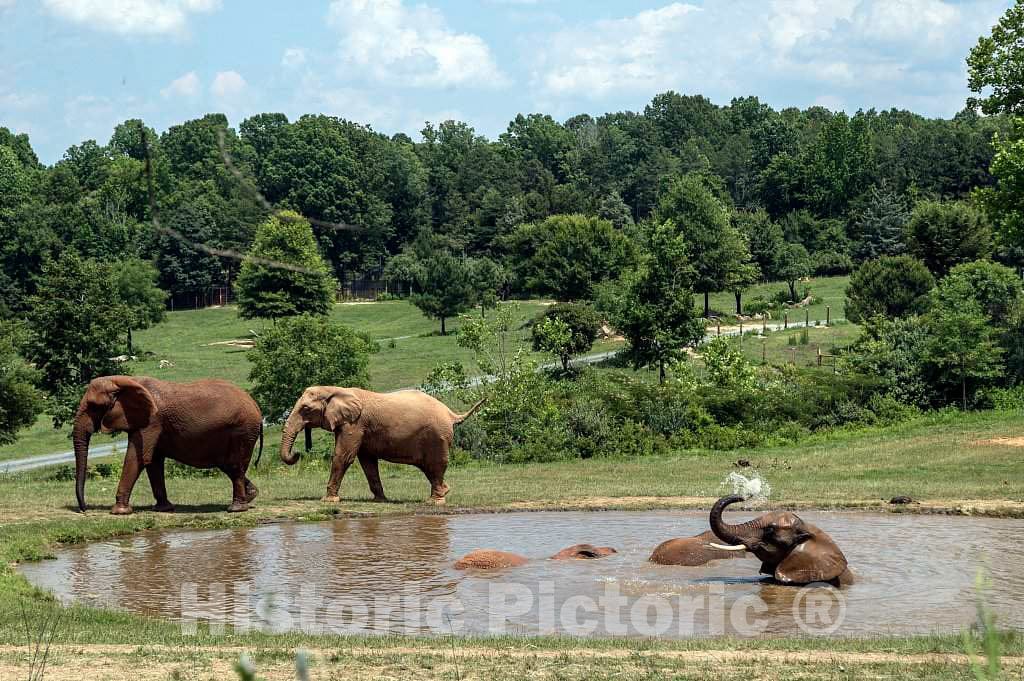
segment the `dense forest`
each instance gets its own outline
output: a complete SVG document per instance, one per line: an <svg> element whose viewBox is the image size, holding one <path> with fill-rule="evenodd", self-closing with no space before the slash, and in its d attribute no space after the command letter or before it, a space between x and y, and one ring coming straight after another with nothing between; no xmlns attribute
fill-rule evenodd
<svg viewBox="0 0 1024 681"><path fill-rule="evenodd" d="M294 210L312 222L322 255L338 281L381 277L388 260L422 236L460 256L485 256L507 264L523 247L516 228L562 213L601 216L621 231L650 217L669 182L684 174L700 174L744 231L761 278L777 278L760 242L778 237L805 248L815 273L845 273L860 261L902 249L885 238L886 217L922 199L961 199L974 188L990 186L994 135L1009 131L1009 118L966 109L951 120L930 119L905 111L861 111L852 116L822 108L774 110L751 96L720 106L701 96L668 92L655 96L644 111L575 116L562 123L542 114L517 115L497 140L488 140L463 122L427 123L419 143L402 134L387 136L357 123L325 115L307 115L291 122L283 114L260 114L244 119L235 130L223 114L212 114L176 125L159 135L140 120L123 121L104 144L89 139L71 148L50 168L39 163L28 138L0 127L0 292L9 311L23 311L45 263L68 248L87 258L117 260L136 256L155 262L161 288L178 297L232 282L269 208ZM524 277L516 277L512 289L531 289Z"/></svg>

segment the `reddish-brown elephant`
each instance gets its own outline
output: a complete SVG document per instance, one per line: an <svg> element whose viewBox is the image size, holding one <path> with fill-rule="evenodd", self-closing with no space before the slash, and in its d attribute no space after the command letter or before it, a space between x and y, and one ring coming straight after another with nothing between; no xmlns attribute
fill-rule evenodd
<svg viewBox="0 0 1024 681"><path fill-rule="evenodd" d="M156 502L155 511L170 512L175 509L167 498L163 463L168 458L199 468L218 468L231 479L233 488L232 502L228 510L233 512L244 511L259 492L246 475L256 440L262 452L262 416L259 408L246 392L226 381L204 380L191 383L173 383L148 377L107 376L93 379L80 402L72 431L76 463L76 493L79 509L85 511L84 487L90 438L97 430L108 433L127 432L128 440L122 473L111 514L131 514L130 496L141 471L146 470Z"/></svg>
<svg viewBox="0 0 1024 681"><path fill-rule="evenodd" d="M527 557L504 551L484 549L477 549L465 555L454 563L455 569L496 569L521 566L530 561ZM617 553L616 549L609 547L600 547L589 544L578 544L563 549L549 558L553 560L582 560L606 557Z"/></svg>
<svg viewBox="0 0 1024 681"><path fill-rule="evenodd" d="M657 546L648 560L661 565L700 566L714 560L729 559L743 557L743 553L729 549L718 548L715 544L719 539L709 530L692 537L670 539Z"/></svg>
<svg viewBox="0 0 1024 681"><path fill-rule="evenodd" d="M744 500L742 496L732 495L718 500L710 512L710 524L715 535L726 544L728 550L751 552L762 561L761 573L769 575L782 584L800 585L818 582L828 582L838 586L853 583L853 577L844 554L827 533L793 513L780 511L765 513L750 521L737 525L726 524L721 516L727 506Z"/></svg>
<svg viewBox="0 0 1024 681"><path fill-rule="evenodd" d="M448 453L454 437L454 427L476 412L485 401L478 402L465 414L457 414L435 398L418 391L401 391L393 393L378 393L360 389L328 386L313 386L306 389L296 402L283 429L280 452L283 461L292 466L299 458L292 452L295 437L305 429L306 450L311 449L311 429L315 427L331 431L335 437L335 448L324 501L337 503L340 483L352 462L358 458L375 501L386 501L379 473L378 460L413 465L424 473L431 486L430 501L442 505L449 489L444 480L448 462Z"/></svg>

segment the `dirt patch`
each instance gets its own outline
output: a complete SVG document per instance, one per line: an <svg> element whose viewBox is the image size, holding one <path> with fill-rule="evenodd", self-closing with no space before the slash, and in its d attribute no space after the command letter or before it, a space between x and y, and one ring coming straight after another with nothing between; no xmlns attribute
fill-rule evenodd
<svg viewBox="0 0 1024 681"><path fill-rule="evenodd" d="M1020 447L1024 447L1024 436L1020 436L1016 437L998 437L989 439L973 441L969 444L976 446L997 446Z"/></svg>
<svg viewBox="0 0 1024 681"><path fill-rule="evenodd" d="M233 339L230 340L208 343L207 346L225 346L232 347L251 348L255 347L256 341L251 339Z"/></svg>

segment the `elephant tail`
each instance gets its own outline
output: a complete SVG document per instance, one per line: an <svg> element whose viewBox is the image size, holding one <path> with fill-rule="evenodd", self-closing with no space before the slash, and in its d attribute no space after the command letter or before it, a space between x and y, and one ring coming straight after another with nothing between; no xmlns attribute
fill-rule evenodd
<svg viewBox="0 0 1024 681"><path fill-rule="evenodd" d="M453 413L454 417L453 424L458 424L466 420L478 411L488 399L486 395L476 403L466 412L462 414Z"/></svg>
<svg viewBox="0 0 1024 681"><path fill-rule="evenodd" d="M261 419L259 437L259 444L258 451L254 467L258 468L262 456L264 441L264 425Z"/></svg>

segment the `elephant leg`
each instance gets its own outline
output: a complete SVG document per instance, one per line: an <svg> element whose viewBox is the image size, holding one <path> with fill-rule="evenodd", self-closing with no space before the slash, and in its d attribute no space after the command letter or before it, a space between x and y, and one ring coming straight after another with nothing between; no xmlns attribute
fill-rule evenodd
<svg viewBox="0 0 1024 681"><path fill-rule="evenodd" d="M137 432L129 434L129 441L123 463L122 474L117 488L114 505L111 509L111 513L115 515L124 515L131 514L130 497L135 484L141 474L141 435Z"/></svg>
<svg viewBox="0 0 1024 681"><path fill-rule="evenodd" d="M246 477L244 478L245 494L245 499L246 503L250 503L258 496L259 492L258 488Z"/></svg>
<svg viewBox="0 0 1024 681"><path fill-rule="evenodd" d="M174 512L175 508L173 504L169 502L166 490L165 481L165 459L161 455L153 459L152 463L146 466L146 471L156 503L154 507L154 511L161 512Z"/></svg>
<svg viewBox="0 0 1024 681"><path fill-rule="evenodd" d="M335 451L332 460L332 466L325 495L321 501L336 503L340 501L338 491L342 480L350 465L356 457L362 437L362 432L342 432L336 436Z"/></svg>
<svg viewBox="0 0 1024 681"><path fill-rule="evenodd" d="M232 485L232 502L226 511L231 512L243 512L248 510L246 480L243 467L236 465L228 465L217 467L231 479Z"/></svg>
<svg viewBox="0 0 1024 681"><path fill-rule="evenodd" d="M384 493L379 473L379 465L378 458L362 454L358 454L358 459L368 483L370 490L374 497L374 501L381 502L387 501L386 497Z"/></svg>

